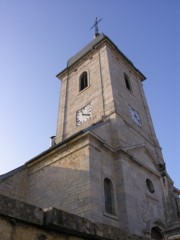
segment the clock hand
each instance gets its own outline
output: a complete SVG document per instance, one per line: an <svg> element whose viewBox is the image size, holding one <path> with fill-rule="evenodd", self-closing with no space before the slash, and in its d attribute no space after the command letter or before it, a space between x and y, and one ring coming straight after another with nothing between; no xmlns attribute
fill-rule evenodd
<svg viewBox="0 0 180 240"><path fill-rule="evenodd" d="M86 116L90 116L90 114L86 114L82 113L82 115Z"/></svg>

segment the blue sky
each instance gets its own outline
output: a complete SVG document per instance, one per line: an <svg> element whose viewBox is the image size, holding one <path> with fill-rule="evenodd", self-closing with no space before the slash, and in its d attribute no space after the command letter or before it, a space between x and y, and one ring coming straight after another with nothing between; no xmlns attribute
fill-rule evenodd
<svg viewBox="0 0 180 240"><path fill-rule="evenodd" d="M100 31L107 35L147 78L144 83L144 87L155 128L163 153L169 174L175 182L175 186L180 188L180 125L180 98L179 94L180 84L180 0L174 0L98 0L4 0L0 0L0 130L1 134L0 141L0 175L23 164L49 147L49 137L55 134L56 130L58 103L59 105L60 81L54 76L66 67L67 60L93 39L93 30L89 30L93 24L96 16L103 19L99 25Z"/></svg>

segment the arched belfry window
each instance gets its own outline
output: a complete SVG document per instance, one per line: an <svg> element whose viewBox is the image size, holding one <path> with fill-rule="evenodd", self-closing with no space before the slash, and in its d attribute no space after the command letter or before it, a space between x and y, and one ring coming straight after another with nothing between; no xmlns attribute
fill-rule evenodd
<svg viewBox="0 0 180 240"><path fill-rule="evenodd" d="M106 212L111 214L115 214L115 208L114 193L113 185L110 179L109 178L105 178L104 181L104 190L105 206L105 210Z"/></svg>
<svg viewBox="0 0 180 240"><path fill-rule="evenodd" d="M124 77L126 88L131 91L132 91L132 88L130 80L127 74L125 73L124 72Z"/></svg>
<svg viewBox="0 0 180 240"><path fill-rule="evenodd" d="M81 91L87 87L88 85L88 76L86 71L84 72L80 75L79 82L79 91Z"/></svg>

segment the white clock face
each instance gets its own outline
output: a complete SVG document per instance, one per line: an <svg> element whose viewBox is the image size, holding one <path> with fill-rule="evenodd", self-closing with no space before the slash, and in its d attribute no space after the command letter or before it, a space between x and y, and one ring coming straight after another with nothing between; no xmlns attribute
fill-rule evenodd
<svg viewBox="0 0 180 240"><path fill-rule="evenodd" d="M142 124L141 123L140 114L134 109L130 106L129 105L129 109L130 115L132 119L137 125L141 126Z"/></svg>
<svg viewBox="0 0 180 240"><path fill-rule="evenodd" d="M81 109L76 112L76 125L78 126L87 121L87 120L91 118L91 104L89 104L87 105Z"/></svg>

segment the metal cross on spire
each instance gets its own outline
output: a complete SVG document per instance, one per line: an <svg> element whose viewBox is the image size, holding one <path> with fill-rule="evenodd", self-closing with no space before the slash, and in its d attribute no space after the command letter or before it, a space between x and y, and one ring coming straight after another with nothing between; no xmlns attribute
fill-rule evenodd
<svg viewBox="0 0 180 240"><path fill-rule="evenodd" d="M94 25L89 29L92 30L90 29L95 28L95 33L94 37L97 37L99 34L98 24L102 19L102 18L98 20L96 16L95 21Z"/></svg>

